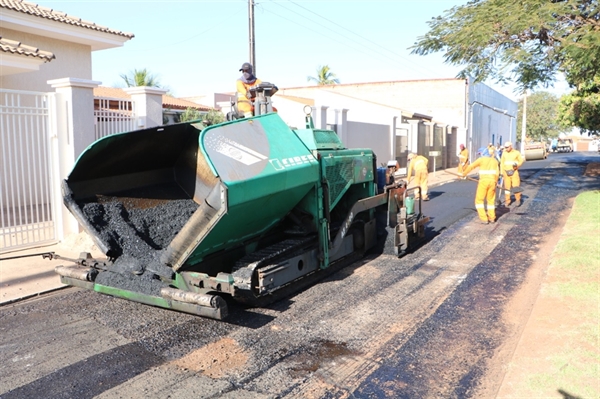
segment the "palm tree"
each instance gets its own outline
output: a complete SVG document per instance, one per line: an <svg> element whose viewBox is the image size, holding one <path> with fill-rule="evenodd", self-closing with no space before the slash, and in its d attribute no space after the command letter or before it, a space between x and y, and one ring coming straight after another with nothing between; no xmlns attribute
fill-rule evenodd
<svg viewBox="0 0 600 399"><path fill-rule="evenodd" d="M306 80L310 82L313 81L318 85L322 85L339 84L339 80L334 73L330 71L330 67L327 65L317 67L317 77L308 76Z"/></svg>
<svg viewBox="0 0 600 399"><path fill-rule="evenodd" d="M160 88L161 86L157 76L151 73L145 68L139 70L135 69L128 74L121 74L120 77L124 80L127 87L147 86Z"/></svg>

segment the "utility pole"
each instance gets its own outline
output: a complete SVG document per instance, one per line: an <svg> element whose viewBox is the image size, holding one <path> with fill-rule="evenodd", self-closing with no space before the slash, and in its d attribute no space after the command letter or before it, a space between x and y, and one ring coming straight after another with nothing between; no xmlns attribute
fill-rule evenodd
<svg viewBox="0 0 600 399"><path fill-rule="evenodd" d="M254 0L248 0L249 14L249 42L250 62L253 66L254 70L254 76L257 76L256 68L255 53L255 41L254 18Z"/></svg>
<svg viewBox="0 0 600 399"><path fill-rule="evenodd" d="M526 129L526 122L527 100L527 90L525 90L523 96L523 108L522 113L521 140L520 151L524 156L525 151Z"/></svg>

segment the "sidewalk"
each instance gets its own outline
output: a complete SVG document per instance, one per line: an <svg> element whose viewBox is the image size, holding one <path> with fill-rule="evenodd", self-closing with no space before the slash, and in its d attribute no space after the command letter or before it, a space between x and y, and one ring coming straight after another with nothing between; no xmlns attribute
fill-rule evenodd
<svg viewBox="0 0 600 399"><path fill-rule="evenodd" d="M66 258L78 259L81 252L90 252L94 257L105 258L86 233L82 233L68 237L58 244L45 246L12 252L0 253L0 259L15 257L21 258L0 261L0 306L33 297L40 294L67 287L60 282L60 278L54 271L55 266L72 264L68 261L59 259L52 260L44 259L41 255L29 257L21 257L26 255L47 253L52 252ZM429 173L429 187L434 187L457 179L457 177L441 170ZM456 173L456 168L449 168L449 172ZM414 186L414 182L409 187Z"/></svg>
<svg viewBox="0 0 600 399"><path fill-rule="evenodd" d="M82 232L68 237L63 241L57 244L44 246L12 252L0 253L0 259L13 258L16 259L0 260L0 306L26 299L61 288L68 287L60 282L60 278L54 271L55 266L73 264L69 260L61 259L53 259L43 258L41 254L48 253L54 253L66 258L77 259L81 252L88 252L99 258L105 258L104 254L101 253L87 234ZM26 256L38 254L38 256Z"/></svg>

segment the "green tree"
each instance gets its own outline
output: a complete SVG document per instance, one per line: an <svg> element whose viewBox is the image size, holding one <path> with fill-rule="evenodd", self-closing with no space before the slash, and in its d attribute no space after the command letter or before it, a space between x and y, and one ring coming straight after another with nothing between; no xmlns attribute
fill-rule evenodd
<svg viewBox="0 0 600 399"><path fill-rule="evenodd" d="M207 113L203 113L195 108L189 107L179 116L178 121L181 122L187 122L197 120L201 120L204 126L209 126L215 124L221 123L225 121L225 117L223 113L215 109L210 109Z"/></svg>
<svg viewBox="0 0 600 399"><path fill-rule="evenodd" d="M558 120L561 126L566 127L579 127L583 133L587 133L588 135L600 133L600 77L597 77L594 82L586 85L580 85L578 89L567 95L561 97L558 114Z"/></svg>
<svg viewBox="0 0 600 399"><path fill-rule="evenodd" d="M471 0L467 4L454 7L428 22L430 30L411 47L413 53L424 55L435 52L443 52L447 63L464 66L459 77L473 76L478 82L490 79L500 82L515 81L522 92L540 85L547 86L553 82L557 72L563 72L569 84L573 87L593 81L600 71L600 17L598 0Z"/></svg>
<svg viewBox="0 0 600 399"><path fill-rule="evenodd" d="M546 91L539 91L527 96L526 123L526 134L528 138L537 141L544 141L548 138L552 138L557 137L563 131L560 126L557 120L559 101L558 97ZM517 122L520 127L523 115L523 99L518 103L518 111Z"/></svg>
<svg viewBox="0 0 600 399"><path fill-rule="evenodd" d="M127 74L120 74L120 76L124 81L127 87L147 86L160 88L162 87L157 76L151 73L145 68L139 70L135 69Z"/></svg>
<svg viewBox="0 0 600 399"><path fill-rule="evenodd" d="M338 84L340 82L335 73L331 72L330 67L327 65L317 67L317 77L308 76L307 79L308 82L314 82L318 85L325 85Z"/></svg>
<svg viewBox="0 0 600 399"><path fill-rule="evenodd" d="M179 122L186 122L191 121L198 120L202 118L202 115L199 110L196 109L191 107L187 107L183 113L181 113L178 119Z"/></svg>
<svg viewBox="0 0 600 399"><path fill-rule="evenodd" d="M210 109L203 117L203 123L208 126L215 124L221 123L225 121L225 116L222 112L215 109Z"/></svg>

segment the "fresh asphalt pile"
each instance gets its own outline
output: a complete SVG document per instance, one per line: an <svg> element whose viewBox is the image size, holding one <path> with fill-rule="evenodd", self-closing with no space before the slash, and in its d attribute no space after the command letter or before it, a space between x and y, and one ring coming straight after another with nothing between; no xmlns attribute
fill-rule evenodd
<svg viewBox="0 0 600 399"><path fill-rule="evenodd" d="M121 193L117 196L99 196L96 201L80 203L83 213L95 229L98 238L109 245L109 256L116 259L107 271L99 273L95 281L100 284L150 295L160 295L160 290L164 285L157 276L171 277L173 270L160 262L161 254L199 206L190 198L168 198L180 192L179 188L171 186L154 187L152 192L141 192Z"/></svg>

